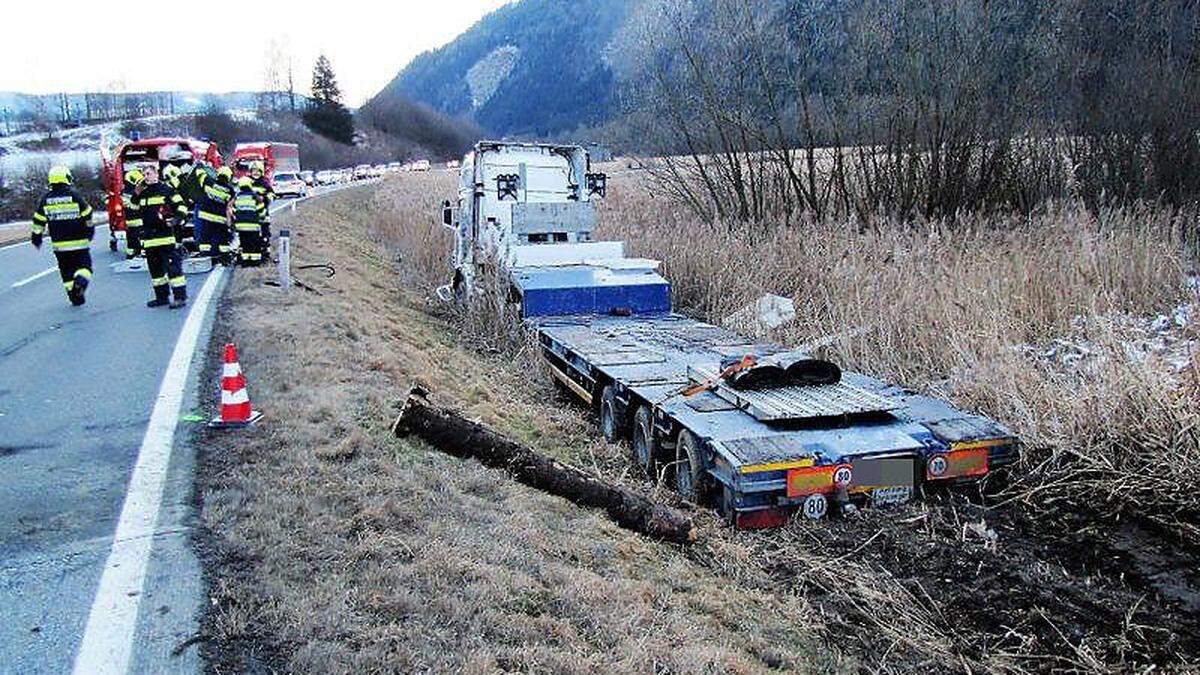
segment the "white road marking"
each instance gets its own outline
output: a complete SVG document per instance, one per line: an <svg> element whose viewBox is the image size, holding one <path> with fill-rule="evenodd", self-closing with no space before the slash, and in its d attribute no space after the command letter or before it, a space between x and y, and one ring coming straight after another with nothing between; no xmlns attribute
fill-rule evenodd
<svg viewBox="0 0 1200 675"><path fill-rule="evenodd" d="M80 646L75 658L73 672L77 674L127 673L149 558L151 552L173 446L173 439L181 408L185 388L205 316L225 271L222 266L210 273L191 306L164 375L130 481L110 552L95 597Z"/></svg>
<svg viewBox="0 0 1200 675"><path fill-rule="evenodd" d="M53 267L50 267L42 271L16 282L11 285L11 288L19 288L39 279L58 270L57 266Z"/></svg>
<svg viewBox="0 0 1200 675"><path fill-rule="evenodd" d="M218 267L211 272L191 306L164 375L129 484L109 555L94 599L81 643L75 657L73 674L125 674L128 670L149 558L151 551L185 387L205 315L226 268ZM279 203L273 211L285 205Z"/></svg>

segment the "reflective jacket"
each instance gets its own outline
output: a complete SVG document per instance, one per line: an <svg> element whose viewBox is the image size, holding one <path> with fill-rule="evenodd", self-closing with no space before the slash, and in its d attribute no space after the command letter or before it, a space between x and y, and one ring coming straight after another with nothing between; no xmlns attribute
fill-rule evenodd
<svg viewBox="0 0 1200 675"><path fill-rule="evenodd" d="M253 187L239 189L233 203L233 218L235 230L257 232L261 231L261 224L266 213L266 207L263 200Z"/></svg>
<svg viewBox="0 0 1200 675"><path fill-rule="evenodd" d="M198 202L198 219L217 224L224 226L228 224L228 207L234 196L234 187L226 180L214 179L202 172L199 177L199 182L201 186L200 198Z"/></svg>
<svg viewBox="0 0 1200 675"><path fill-rule="evenodd" d="M94 232L91 220L93 210L73 187L65 184L54 184L40 200L32 216L31 232L36 235L44 235L47 229L55 251L64 251L85 250L89 248Z"/></svg>
<svg viewBox="0 0 1200 675"><path fill-rule="evenodd" d="M124 215L127 228L139 228L142 224L140 213L138 209L132 202L134 194L132 186L126 183L121 195Z"/></svg>
<svg viewBox="0 0 1200 675"><path fill-rule="evenodd" d="M173 188L162 182L146 185L132 200L132 204L139 210L142 219L141 244L143 248L150 248L178 244L172 223L173 219L186 217L188 212L181 196Z"/></svg>
<svg viewBox="0 0 1200 675"><path fill-rule="evenodd" d="M275 194L270 181L264 176L256 178L252 178L253 182L253 188L256 194L262 199L264 206L269 208L270 204L275 200Z"/></svg>

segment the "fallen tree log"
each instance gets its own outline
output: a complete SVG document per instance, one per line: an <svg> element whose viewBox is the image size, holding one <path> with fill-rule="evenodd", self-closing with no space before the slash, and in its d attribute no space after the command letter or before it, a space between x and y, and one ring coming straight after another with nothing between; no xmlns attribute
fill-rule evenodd
<svg viewBox="0 0 1200 675"><path fill-rule="evenodd" d="M655 503L628 490L607 483L576 468L540 454L529 448L513 442L483 425L466 419L453 411L432 406L424 389L414 386L391 430L398 437L415 435L439 450L460 458L476 460L486 466L505 470L521 483L567 499L581 506L604 509L615 522L628 529L673 543L688 543L695 540L696 533L691 520L678 511Z"/></svg>

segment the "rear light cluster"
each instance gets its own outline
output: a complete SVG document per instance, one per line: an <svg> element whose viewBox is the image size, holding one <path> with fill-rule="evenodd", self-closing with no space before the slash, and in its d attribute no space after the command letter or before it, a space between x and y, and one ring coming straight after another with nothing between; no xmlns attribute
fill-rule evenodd
<svg viewBox="0 0 1200 675"><path fill-rule="evenodd" d="M988 473L988 467L989 449L984 447L962 449L953 449L949 452L931 455L926 462L925 476L927 480L943 480L962 477L980 476Z"/></svg>
<svg viewBox="0 0 1200 675"><path fill-rule="evenodd" d="M822 494L831 493L838 489L848 487L853 479L853 470L849 464L834 465L794 469L787 473L787 497L794 498L815 494Z"/></svg>

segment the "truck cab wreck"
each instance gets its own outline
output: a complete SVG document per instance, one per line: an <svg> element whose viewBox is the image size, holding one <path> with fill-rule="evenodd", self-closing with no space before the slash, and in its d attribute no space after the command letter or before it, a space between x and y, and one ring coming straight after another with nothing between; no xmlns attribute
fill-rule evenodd
<svg viewBox="0 0 1200 675"><path fill-rule="evenodd" d="M602 432L610 442L628 441L634 462L650 477L665 479L687 500L716 506L728 521L743 529L780 526L796 511L812 519L865 506L904 504L932 484L978 480L1018 459L1018 441L1008 429L988 418L957 409L946 401L913 392L776 345L763 343L672 311L669 282L658 272L659 261L625 257L624 242L595 241L595 200L607 192L606 176L592 172L586 151L578 146L481 141L462 161L457 205L444 202L443 223L455 232L453 281L438 294L463 300L475 291L485 265L493 264L528 329L534 334L556 380L597 412Z"/></svg>

